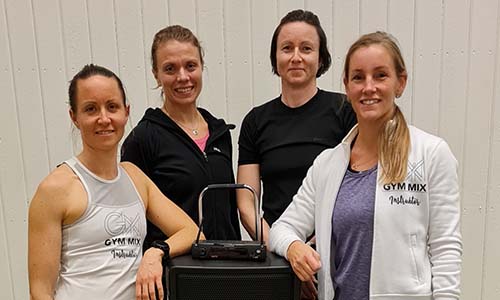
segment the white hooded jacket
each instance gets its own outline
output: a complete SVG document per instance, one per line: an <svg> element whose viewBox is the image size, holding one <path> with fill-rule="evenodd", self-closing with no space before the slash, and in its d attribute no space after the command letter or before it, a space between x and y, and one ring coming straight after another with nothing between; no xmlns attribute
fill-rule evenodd
<svg viewBox="0 0 500 300"><path fill-rule="evenodd" d="M459 299L462 245L460 230L460 206L457 162L446 142L442 139L410 126L411 149L409 155L407 177L402 183L383 185L377 181L374 218L374 228L370 283L370 299L385 300L430 300ZM317 250L320 254L322 265L318 275L319 283L319 299L330 300L335 297L330 268L331 224L333 210L338 191L349 163L351 143L357 134L358 130L356 125L337 147L323 151L315 160L292 202L279 219L274 223L270 232L270 249L285 258L289 245L296 240L304 240L315 231L317 241Z"/></svg>

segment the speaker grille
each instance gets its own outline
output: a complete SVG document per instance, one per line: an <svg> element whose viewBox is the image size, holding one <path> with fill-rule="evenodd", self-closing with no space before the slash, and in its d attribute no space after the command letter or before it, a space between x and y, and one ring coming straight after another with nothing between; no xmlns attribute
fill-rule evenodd
<svg viewBox="0 0 500 300"><path fill-rule="evenodd" d="M292 299L293 289L290 288L290 283L294 281L290 274L230 274L226 275L216 274L179 274L176 283L176 299L179 300L287 300Z"/></svg>

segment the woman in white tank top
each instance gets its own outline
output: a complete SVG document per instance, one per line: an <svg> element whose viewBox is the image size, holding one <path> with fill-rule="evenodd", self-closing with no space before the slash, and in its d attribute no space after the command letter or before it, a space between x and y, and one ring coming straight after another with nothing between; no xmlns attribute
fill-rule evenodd
<svg viewBox="0 0 500 300"><path fill-rule="evenodd" d="M30 292L32 299L134 299L163 299L162 272L162 259L187 253L198 231L196 224L179 208L162 194L154 184L141 170L131 163L118 163L117 154L118 144L122 137L129 113L129 109L121 80L108 69L91 64L86 66L72 78L69 89L70 116L74 125L80 130L83 148L82 152L59 166L41 182L31 202L29 212L29 226L28 257ZM142 245L146 231L146 217L169 237L166 241L157 241L157 247L152 247L142 254Z"/></svg>

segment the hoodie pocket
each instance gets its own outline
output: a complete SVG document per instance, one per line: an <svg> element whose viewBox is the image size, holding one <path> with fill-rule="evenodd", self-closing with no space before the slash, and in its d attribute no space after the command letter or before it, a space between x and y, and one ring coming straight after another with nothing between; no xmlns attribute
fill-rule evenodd
<svg viewBox="0 0 500 300"><path fill-rule="evenodd" d="M411 234L410 237L410 251L414 268L417 282L420 284L422 283L422 279L421 272L417 258L417 235L415 234Z"/></svg>

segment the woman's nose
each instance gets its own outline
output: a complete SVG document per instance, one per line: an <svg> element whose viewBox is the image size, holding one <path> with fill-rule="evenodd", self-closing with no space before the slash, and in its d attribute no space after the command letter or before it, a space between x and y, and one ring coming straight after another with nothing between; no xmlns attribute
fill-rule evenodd
<svg viewBox="0 0 500 300"><path fill-rule="evenodd" d="M299 49L297 46L294 50L292 58L292 62L301 62L302 60L301 54Z"/></svg>
<svg viewBox="0 0 500 300"><path fill-rule="evenodd" d="M375 83L374 83L373 79L369 78L368 77L365 81L364 90L366 92L374 92L376 89Z"/></svg>
<svg viewBox="0 0 500 300"><path fill-rule="evenodd" d="M189 73L183 68L182 67L179 71L177 78L177 81L185 81L189 80Z"/></svg>
<svg viewBox="0 0 500 300"><path fill-rule="evenodd" d="M100 114L99 117L98 122L103 123L108 123L110 122L110 118L108 114L108 111L104 109L102 109Z"/></svg>

